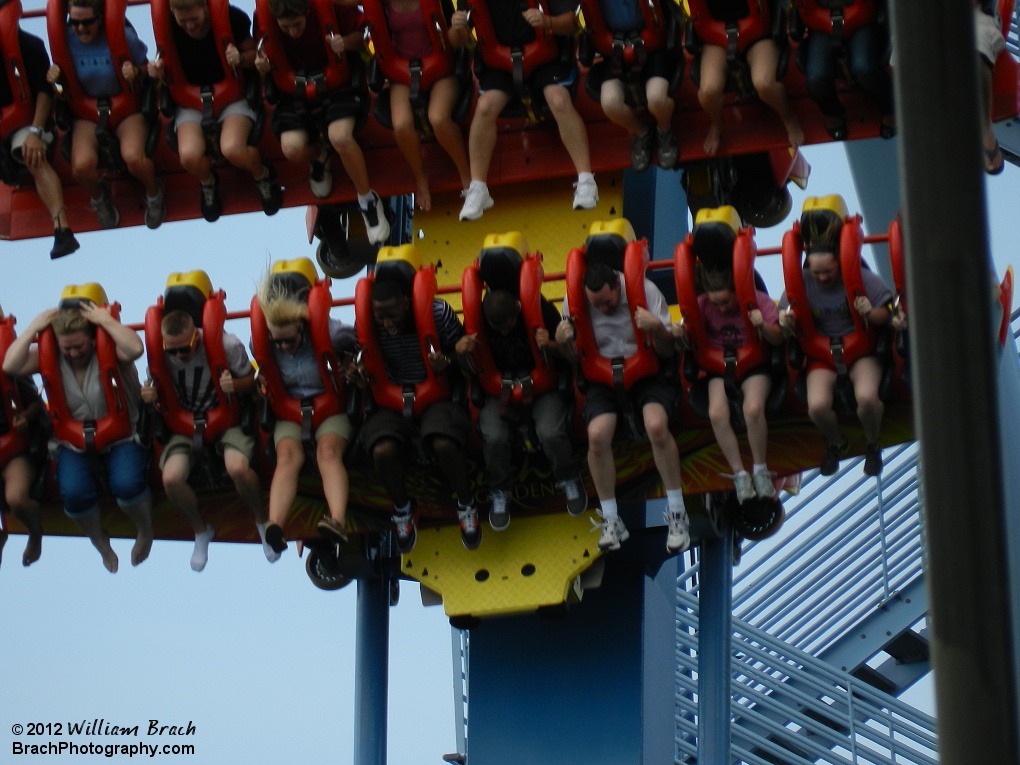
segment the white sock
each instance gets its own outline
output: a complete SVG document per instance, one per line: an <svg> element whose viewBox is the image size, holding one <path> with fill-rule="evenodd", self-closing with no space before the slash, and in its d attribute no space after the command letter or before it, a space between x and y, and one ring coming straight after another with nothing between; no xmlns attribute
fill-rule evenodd
<svg viewBox="0 0 1020 765"><path fill-rule="evenodd" d="M760 463L755 463L752 470L754 474L769 472L768 471L767 465L763 463L759 464Z"/></svg>
<svg viewBox="0 0 1020 765"><path fill-rule="evenodd" d="M206 529L195 536L195 544L191 560L191 567L193 571L200 572L205 568L208 560L208 553L209 545L214 536L215 532L212 526L207 523Z"/></svg>
<svg viewBox="0 0 1020 765"><path fill-rule="evenodd" d="M263 549L265 556L270 563L275 563L281 557L281 553L274 551L271 546L267 543L265 535L266 529L266 522L258 523L256 525L262 544Z"/></svg>
<svg viewBox="0 0 1020 765"><path fill-rule="evenodd" d="M581 183L587 181L595 182L593 173L589 172L582 172L578 174L578 183Z"/></svg>
<svg viewBox="0 0 1020 765"><path fill-rule="evenodd" d="M411 503L407 502L406 504L400 507L395 507L394 514L398 516L407 516L411 514Z"/></svg>
<svg viewBox="0 0 1020 765"><path fill-rule="evenodd" d="M472 180L469 187L469 191L476 190L483 190L487 191L487 183L484 181Z"/></svg>
<svg viewBox="0 0 1020 765"><path fill-rule="evenodd" d="M686 511L683 496L682 489L676 489L672 490L666 490L667 504L670 512L675 515L679 515L686 514Z"/></svg>
<svg viewBox="0 0 1020 765"><path fill-rule="evenodd" d="M603 517L607 519L617 517L619 516L616 497L600 501L600 503Z"/></svg>
<svg viewBox="0 0 1020 765"><path fill-rule="evenodd" d="M361 210L368 210L375 201L375 193L370 190L369 193L364 195L360 194L357 195L359 206Z"/></svg>

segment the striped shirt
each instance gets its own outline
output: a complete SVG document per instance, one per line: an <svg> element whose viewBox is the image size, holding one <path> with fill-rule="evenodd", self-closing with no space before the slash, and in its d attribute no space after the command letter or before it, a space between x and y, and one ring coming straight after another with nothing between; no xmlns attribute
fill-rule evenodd
<svg viewBox="0 0 1020 765"><path fill-rule="evenodd" d="M420 347L417 330L413 323L413 312L409 317L408 326L402 333L390 336L380 324L375 325L376 338L390 381L398 385L415 385L427 380L426 358L429 352L428 347ZM451 306L443 300L434 298L432 308L435 325L439 336L437 349L447 354L453 353L456 343L464 334L464 328Z"/></svg>

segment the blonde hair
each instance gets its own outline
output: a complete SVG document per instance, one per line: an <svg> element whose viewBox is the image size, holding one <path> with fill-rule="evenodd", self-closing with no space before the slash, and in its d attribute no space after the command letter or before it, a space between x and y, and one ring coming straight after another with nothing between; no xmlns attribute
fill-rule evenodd
<svg viewBox="0 0 1020 765"><path fill-rule="evenodd" d="M267 324L273 327L278 327L305 322L309 319L309 309L306 301L294 295L282 281L275 278L271 270L267 269L259 283L256 297L265 317Z"/></svg>
<svg viewBox="0 0 1020 765"><path fill-rule="evenodd" d="M50 323L55 333L59 336L64 336L80 332L90 335L94 335L94 326L86 318L82 316L78 307L72 308L63 308L54 317Z"/></svg>

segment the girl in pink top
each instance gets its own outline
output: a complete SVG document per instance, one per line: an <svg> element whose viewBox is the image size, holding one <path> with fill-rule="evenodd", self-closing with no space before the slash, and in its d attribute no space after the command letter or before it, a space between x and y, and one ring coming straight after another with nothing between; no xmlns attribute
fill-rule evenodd
<svg viewBox="0 0 1020 765"><path fill-rule="evenodd" d="M429 95L427 117L437 141L456 165L462 189L466 189L470 184L470 166L461 128L452 118L452 111L460 93L460 85L454 75L439 80L432 85ZM421 145L410 100L410 91L408 86L390 81L391 118L395 141L410 166L416 182L415 200L419 208L426 211L431 209L429 181L421 153ZM433 53L420 0L382 0L387 15L392 41L399 56L409 59L421 59ZM448 31L449 43L457 48L466 44L469 35L465 20L455 20Z"/></svg>
<svg viewBox="0 0 1020 765"><path fill-rule="evenodd" d="M769 499L775 497L775 489L766 462L768 429L765 414L765 404L771 389L771 378L767 369L760 367L749 371L740 383L743 394L743 412L753 464L752 475L744 469L739 443L731 422L730 408L723 377L710 376L708 381L709 415L714 434L724 457L732 470L738 500L741 504L754 498ZM698 305L710 344L714 347L738 347L747 342L744 322L731 271L702 271L702 281L705 291L698 296ZM778 323L778 309L768 294L759 290L756 294L758 307L749 311L748 318L764 341L774 346L782 344L783 336ZM686 327L676 321L672 326L674 336L679 339L686 339Z"/></svg>

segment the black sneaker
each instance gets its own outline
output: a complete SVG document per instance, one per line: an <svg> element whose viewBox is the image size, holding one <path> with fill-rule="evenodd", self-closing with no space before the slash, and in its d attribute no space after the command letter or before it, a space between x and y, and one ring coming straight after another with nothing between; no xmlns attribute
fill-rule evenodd
<svg viewBox="0 0 1020 765"><path fill-rule="evenodd" d="M867 443L865 447L865 457L863 469L865 475L875 477L881 474L883 467L883 462L880 445L876 443Z"/></svg>
<svg viewBox="0 0 1020 765"><path fill-rule="evenodd" d="M490 497L489 523L494 531L501 531L506 529L510 523L509 506L511 496L510 492L499 490L492 490Z"/></svg>
<svg viewBox="0 0 1020 765"><path fill-rule="evenodd" d="M566 498L567 510L570 515L576 517L581 515L587 510L588 504L588 497L582 480L579 475L576 475L569 479L557 482L558 486L563 489Z"/></svg>
<svg viewBox="0 0 1020 765"><path fill-rule="evenodd" d="M266 525L265 536L267 544L271 547L274 552L281 553L287 549L288 545L284 538L282 527L278 524L271 522Z"/></svg>
<svg viewBox="0 0 1020 765"><path fill-rule="evenodd" d="M264 213L268 216L272 216L278 212L282 205L282 190L280 186L277 182L275 171L270 165L263 165L264 173L262 179L255 179L256 186L261 200Z"/></svg>
<svg viewBox="0 0 1020 765"><path fill-rule="evenodd" d="M473 504L466 507L458 507L458 517L461 530L462 541L466 549L473 550L479 546L481 541L481 529L478 518L478 513L477 509Z"/></svg>
<svg viewBox="0 0 1020 765"><path fill-rule="evenodd" d="M200 189L201 193L200 200L200 206L203 218L209 222L215 222L220 216L222 212L222 205L218 191L218 178L214 170L211 175L213 180L211 184L200 183Z"/></svg>
<svg viewBox="0 0 1020 765"><path fill-rule="evenodd" d="M70 228L59 228L54 230L54 243L50 253L50 259L56 259L71 254L79 249L80 245Z"/></svg>
<svg viewBox="0 0 1020 765"><path fill-rule="evenodd" d="M414 548L416 541L416 526L413 512L406 514L393 514L392 519L395 526L398 552L402 554L409 554Z"/></svg>
<svg viewBox="0 0 1020 765"><path fill-rule="evenodd" d="M838 469L840 460L845 454L849 445L845 440L842 445L827 444L825 455L820 465L819 470L820 474L824 476L830 476L836 473Z"/></svg>
<svg viewBox="0 0 1020 765"><path fill-rule="evenodd" d="M646 171L650 164L654 145L654 140L655 134L650 127L644 135L636 136L632 136L632 146L631 161L633 170L640 172Z"/></svg>

